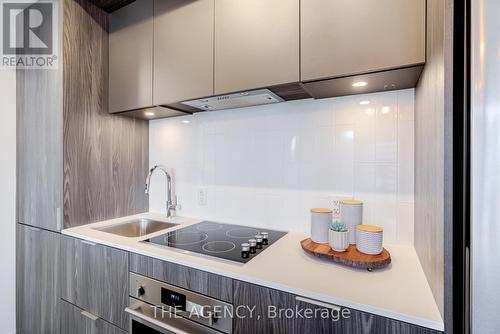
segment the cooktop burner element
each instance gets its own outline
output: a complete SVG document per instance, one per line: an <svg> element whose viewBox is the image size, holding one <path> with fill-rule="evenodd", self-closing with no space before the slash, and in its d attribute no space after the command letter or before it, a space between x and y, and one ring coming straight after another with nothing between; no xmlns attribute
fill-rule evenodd
<svg viewBox="0 0 500 334"><path fill-rule="evenodd" d="M184 245L184 246L196 244L205 241L208 237L209 236L205 233L199 232L189 232L185 231L187 232L181 232L173 234L169 234L167 237L167 241L169 245L181 246Z"/></svg>
<svg viewBox="0 0 500 334"><path fill-rule="evenodd" d="M234 249L235 249L236 245L232 242L226 241L212 241L205 243L202 248L205 251L211 253L221 253L230 251Z"/></svg>
<svg viewBox="0 0 500 334"><path fill-rule="evenodd" d="M223 227L223 225L219 223L209 222L204 222L197 224L196 228L197 230L205 232L206 231L210 231L217 230Z"/></svg>
<svg viewBox="0 0 500 334"><path fill-rule="evenodd" d="M231 229L226 232L226 235L231 238L242 238L247 239L252 238L259 234L259 230L253 228L249 228L243 227L244 228L239 228Z"/></svg>
<svg viewBox="0 0 500 334"><path fill-rule="evenodd" d="M229 224L220 223L208 221L204 221L199 223L187 226L152 238L145 241L153 244L204 255L242 263L246 263L262 252L268 247L286 234L286 232Z"/></svg>

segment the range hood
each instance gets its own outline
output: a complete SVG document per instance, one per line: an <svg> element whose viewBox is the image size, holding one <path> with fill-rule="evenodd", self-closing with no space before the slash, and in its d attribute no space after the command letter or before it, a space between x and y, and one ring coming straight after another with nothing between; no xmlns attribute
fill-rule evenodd
<svg viewBox="0 0 500 334"><path fill-rule="evenodd" d="M122 112L117 114L140 119L149 120L193 114L200 112L212 111L270 104L288 101L313 98L314 99L361 94L411 88L415 87L417 83L423 68L423 64L406 67L327 79L289 83L245 91L214 96L132 110ZM355 82L366 82L365 86L357 86Z"/></svg>
<svg viewBox="0 0 500 334"><path fill-rule="evenodd" d="M221 95L205 98L181 102L181 104L203 111L211 111L236 108L269 104L282 102L285 100L268 89L257 89L259 90L254 90L229 94Z"/></svg>

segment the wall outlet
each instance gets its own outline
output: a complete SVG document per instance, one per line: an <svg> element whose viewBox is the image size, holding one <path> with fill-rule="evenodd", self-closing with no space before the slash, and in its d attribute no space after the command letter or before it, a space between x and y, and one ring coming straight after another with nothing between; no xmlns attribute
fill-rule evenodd
<svg viewBox="0 0 500 334"><path fill-rule="evenodd" d="M208 201L207 196L207 190L204 188L200 188L198 191L198 205L201 206L206 206Z"/></svg>

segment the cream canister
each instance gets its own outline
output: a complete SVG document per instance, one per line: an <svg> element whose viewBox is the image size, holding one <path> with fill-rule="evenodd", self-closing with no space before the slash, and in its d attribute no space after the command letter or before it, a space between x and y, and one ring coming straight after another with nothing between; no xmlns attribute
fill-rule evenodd
<svg viewBox="0 0 500 334"><path fill-rule="evenodd" d="M342 200L340 203L340 210L341 220L347 227L349 231L349 244L356 244L356 225L362 224L363 208L363 203L358 200Z"/></svg>
<svg viewBox="0 0 500 334"><path fill-rule="evenodd" d="M311 238L313 242L320 243L327 243L329 240L329 227L332 221L332 210L323 208L312 208L311 211Z"/></svg>

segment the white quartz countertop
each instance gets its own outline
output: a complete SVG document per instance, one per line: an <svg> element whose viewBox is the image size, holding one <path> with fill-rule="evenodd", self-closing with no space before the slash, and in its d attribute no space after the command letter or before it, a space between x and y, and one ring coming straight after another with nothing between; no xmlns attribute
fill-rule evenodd
<svg viewBox="0 0 500 334"><path fill-rule="evenodd" d="M392 263L388 268L370 271L351 268L309 255L302 250L299 242L309 236L303 233L291 232L270 246L262 253L245 264L238 264L212 258L193 255L146 243L140 241L187 225L200 222L200 219L177 217L170 221L180 225L167 230L163 230L150 235L136 238L124 237L96 230L93 228L111 225L135 218L149 218L166 221L164 215L157 213L147 213L66 229L62 233L74 237L179 264L240 280L280 290L312 299L354 309L442 331L444 324L414 248L410 246L392 245L383 245L391 253Z"/></svg>

